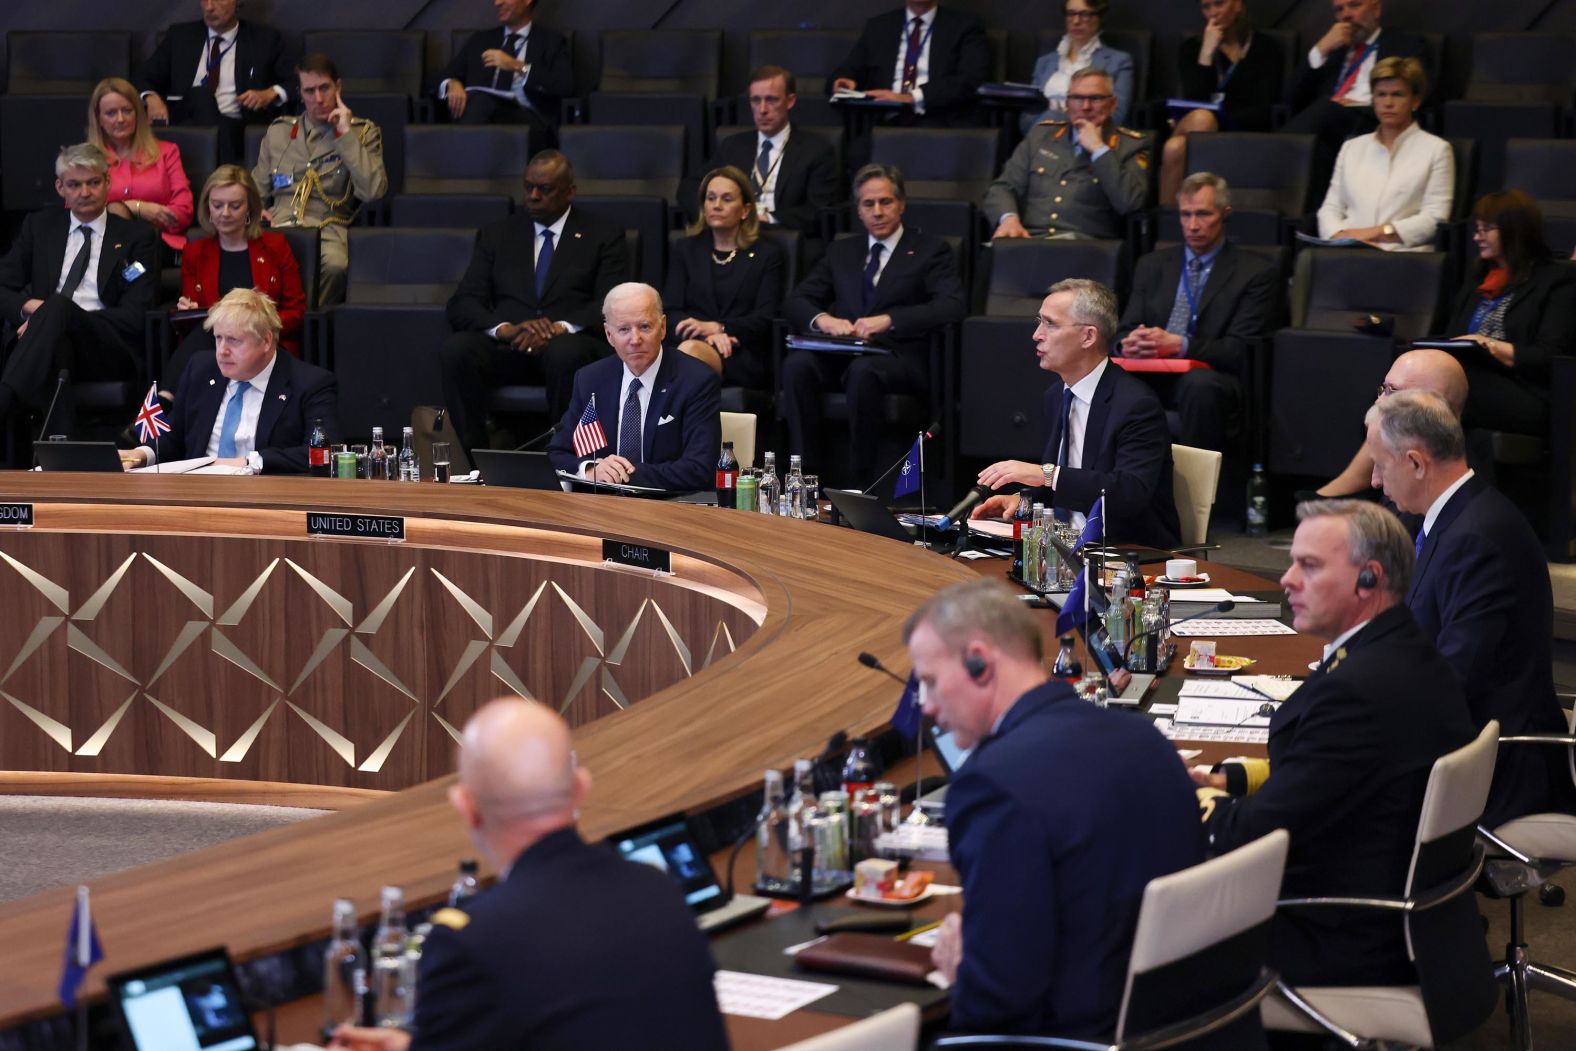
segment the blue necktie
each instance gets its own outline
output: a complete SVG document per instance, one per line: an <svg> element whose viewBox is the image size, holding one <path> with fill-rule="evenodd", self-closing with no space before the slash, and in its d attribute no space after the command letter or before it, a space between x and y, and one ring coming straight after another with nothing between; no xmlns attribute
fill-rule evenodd
<svg viewBox="0 0 1576 1051"><path fill-rule="evenodd" d="M551 230L543 230L542 235L542 245L537 259L535 277L535 293L539 303L544 295L547 283L548 272L553 256L553 234Z"/></svg>
<svg viewBox="0 0 1576 1051"><path fill-rule="evenodd" d="M873 304L875 296L875 283L880 267L881 255L884 247L882 243L876 241L871 247L863 278L863 313L868 316Z"/></svg>
<svg viewBox="0 0 1576 1051"><path fill-rule="evenodd" d="M217 454L219 458L233 458L237 456L236 443L235 439L243 408L246 394L251 388L250 383L237 381L239 386L228 402L221 428Z"/></svg>
<svg viewBox="0 0 1576 1051"><path fill-rule="evenodd" d="M1421 553L1426 537L1425 533L1421 528L1416 536L1414 549L1415 557L1420 558Z"/></svg>
<svg viewBox="0 0 1576 1051"><path fill-rule="evenodd" d="M519 58L518 50L521 39L519 34L508 32L502 49L512 57ZM500 90L500 81L503 71L501 67L495 68L491 87L495 90ZM512 84L514 74L510 73L509 78L509 84Z"/></svg>
<svg viewBox="0 0 1576 1051"><path fill-rule="evenodd" d="M1060 468L1069 466L1067 461L1070 447L1070 411L1074 398L1072 390L1068 387L1064 387L1062 400L1059 443L1056 462ZM1071 511L1057 505L1052 511L1056 521L1067 522L1071 520Z"/></svg>
<svg viewBox="0 0 1576 1051"><path fill-rule="evenodd" d="M618 444L618 455L634 464L642 463L641 454L642 441L641 414L638 392L641 388L641 380L635 377L631 381L622 412Z"/></svg>

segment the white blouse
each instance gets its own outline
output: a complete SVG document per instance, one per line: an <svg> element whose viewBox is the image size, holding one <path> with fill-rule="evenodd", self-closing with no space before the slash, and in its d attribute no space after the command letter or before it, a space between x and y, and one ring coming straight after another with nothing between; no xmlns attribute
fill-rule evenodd
<svg viewBox="0 0 1576 1051"><path fill-rule="evenodd" d="M1103 46L1100 36L1097 32L1088 42L1075 60L1070 59L1070 39L1064 34L1056 48L1059 59L1056 69L1040 88L1048 101L1048 109L1066 111L1066 100L1072 75L1079 70L1093 65L1092 55Z"/></svg>
<svg viewBox="0 0 1576 1051"><path fill-rule="evenodd" d="M1327 238L1344 229L1393 224L1401 241L1377 246L1390 250L1426 251L1432 247L1436 227L1449 221L1454 191L1454 159L1450 144L1414 123L1398 136L1391 151L1379 142L1378 131L1348 140L1340 150L1326 197L1317 214L1320 237Z"/></svg>

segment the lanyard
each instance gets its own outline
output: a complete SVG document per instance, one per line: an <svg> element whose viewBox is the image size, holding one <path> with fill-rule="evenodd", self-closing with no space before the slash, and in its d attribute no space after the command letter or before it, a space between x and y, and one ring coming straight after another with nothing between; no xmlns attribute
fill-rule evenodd
<svg viewBox="0 0 1576 1051"><path fill-rule="evenodd" d="M915 83L900 85L904 91L911 90L912 86L917 86L918 66L923 56L935 24L933 19L926 27L923 35L920 40L918 48L914 50L912 67L914 71ZM899 79L903 81L907 81L907 72L909 68L908 42L910 38L911 27L908 23L904 27L902 68L903 72Z"/></svg>
<svg viewBox="0 0 1576 1051"><path fill-rule="evenodd" d="M1342 70L1336 93L1336 97L1343 95L1350 89L1355 78L1363 63L1376 46L1376 41L1370 40L1357 54L1351 63Z"/></svg>

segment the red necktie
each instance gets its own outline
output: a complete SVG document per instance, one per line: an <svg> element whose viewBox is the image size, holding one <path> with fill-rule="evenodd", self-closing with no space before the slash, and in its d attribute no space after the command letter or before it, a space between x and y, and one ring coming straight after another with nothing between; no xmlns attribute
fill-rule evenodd
<svg viewBox="0 0 1576 1051"><path fill-rule="evenodd" d="M222 57L221 40L219 36L215 35L210 38L210 46L204 83L203 85L209 94L216 94L220 75L220 66Z"/></svg>
<svg viewBox="0 0 1576 1051"><path fill-rule="evenodd" d="M904 63L901 90L906 93L912 91L916 85L917 75L917 66L924 43L924 23L920 18L916 17L911 20L910 29Z"/></svg>

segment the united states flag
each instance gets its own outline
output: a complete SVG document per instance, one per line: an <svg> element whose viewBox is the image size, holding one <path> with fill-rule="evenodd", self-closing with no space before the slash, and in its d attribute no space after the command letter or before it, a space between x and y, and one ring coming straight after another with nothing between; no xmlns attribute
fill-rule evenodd
<svg viewBox="0 0 1576 1051"><path fill-rule="evenodd" d="M157 397L157 382L150 387L140 410L134 420L140 442L145 445L150 444L161 434L170 432L172 428L165 418L163 409Z"/></svg>
<svg viewBox="0 0 1576 1051"><path fill-rule="evenodd" d="M594 393L587 404L573 433L572 443L576 456L587 457L607 447L608 443L597 415Z"/></svg>

